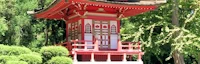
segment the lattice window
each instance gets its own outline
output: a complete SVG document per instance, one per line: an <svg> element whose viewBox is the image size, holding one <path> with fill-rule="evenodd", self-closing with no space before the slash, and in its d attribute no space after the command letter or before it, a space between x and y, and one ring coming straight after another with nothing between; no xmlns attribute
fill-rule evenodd
<svg viewBox="0 0 200 64"><path fill-rule="evenodd" d="M88 22L85 26L85 32L87 33L91 33L91 26Z"/></svg>
<svg viewBox="0 0 200 64"><path fill-rule="evenodd" d="M117 26L113 25L111 27L111 33L116 33L116 27Z"/></svg>

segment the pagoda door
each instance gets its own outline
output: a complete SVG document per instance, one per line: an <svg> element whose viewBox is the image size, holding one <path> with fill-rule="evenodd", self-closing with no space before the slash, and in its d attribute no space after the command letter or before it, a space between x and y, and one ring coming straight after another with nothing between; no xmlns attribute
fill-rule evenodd
<svg viewBox="0 0 200 64"><path fill-rule="evenodd" d="M110 49L110 45L109 36L109 22L105 21L93 21L94 27L93 31L95 32L93 33L95 38L100 42L98 42L99 44L99 49Z"/></svg>

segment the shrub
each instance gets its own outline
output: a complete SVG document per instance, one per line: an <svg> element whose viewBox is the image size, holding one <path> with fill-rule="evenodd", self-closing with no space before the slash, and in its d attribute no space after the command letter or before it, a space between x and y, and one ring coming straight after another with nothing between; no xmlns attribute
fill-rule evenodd
<svg viewBox="0 0 200 64"><path fill-rule="evenodd" d="M4 45L0 44L0 55L5 55L10 51L6 50L11 47Z"/></svg>
<svg viewBox="0 0 200 64"><path fill-rule="evenodd" d="M30 52L32 53L28 53L31 54L41 56L41 54L36 52Z"/></svg>
<svg viewBox="0 0 200 64"><path fill-rule="evenodd" d="M1 56L0 57L0 64L4 64L8 61L18 61L19 59L15 56L9 56L3 55Z"/></svg>
<svg viewBox="0 0 200 64"><path fill-rule="evenodd" d="M52 57L61 56L68 56L69 54L68 50L64 47L60 46L45 46L47 47L42 47L40 51L41 54L43 58L44 62L45 62L52 58Z"/></svg>
<svg viewBox="0 0 200 64"><path fill-rule="evenodd" d="M29 48L17 46L12 46L7 50L9 51L8 55L17 55L24 54L28 54L32 52Z"/></svg>
<svg viewBox="0 0 200 64"><path fill-rule="evenodd" d="M72 59L71 58L62 56L63 57L58 56L57 57L53 57L52 59L48 61L48 64L72 64Z"/></svg>
<svg viewBox="0 0 200 64"><path fill-rule="evenodd" d="M26 54L31 53L31 50L25 47L16 46L12 46L0 45L0 55L15 55Z"/></svg>
<svg viewBox="0 0 200 64"><path fill-rule="evenodd" d="M27 62L23 61L7 61L6 64L29 64Z"/></svg>
<svg viewBox="0 0 200 64"><path fill-rule="evenodd" d="M42 62L42 57L40 55L30 54L23 54L19 56L19 59L22 61L24 61L28 63L29 64L41 64Z"/></svg>

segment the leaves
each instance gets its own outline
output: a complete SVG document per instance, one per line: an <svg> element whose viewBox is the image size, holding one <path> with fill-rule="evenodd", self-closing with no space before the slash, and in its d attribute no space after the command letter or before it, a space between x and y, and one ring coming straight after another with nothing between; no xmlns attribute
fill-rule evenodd
<svg viewBox="0 0 200 64"><path fill-rule="evenodd" d="M7 27L6 20L4 18L0 18L0 35L5 36L5 33L8 29L8 25Z"/></svg>
<svg viewBox="0 0 200 64"><path fill-rule="evenodd" d="M187 62L190 58L187 57L193 55L199 55L197 54L200 50L199 46L200 30L200 14L199 7L192 7L199 5L195 3L198 0L179 0L179 9L180 9L179 13L180 23L180 27L175 26L171 24L172 8L171 7L172 5L170 1L168 3L161 6L156 10L151 12L145 13L144 14L133 17L131 17L125 20L122 20L122 28L121 30L122 36L122 40L127 41L137 41L138 39L141 41L142 41L143 48L142 48L145 53L149 53L148 55L150 55L152 53L159 57L156 57L158 62L163 63L173 63L172 59L170 58L172 57L171 55L174 50L178 50L185 55L185 59L186 63L191 64L191 63L197 61L195 60L189 61ZM150 62L154 64L158 64L156 63L154 63L153 60L148 59L149 56L146 55L148 54L145 54L146 57L142 58L145 60L145 59L147 60L143 62L146 64L150 64L147 62ZM178 32L176 31L179 31L179 35L178 33L177 37L174 37L174 34ZM197 59L197 56L194 56L195 59ZM163 59L161 60L160 60L160 56ZM151 58L156 56L150 56ZM133 32L128 32L131 30ZM130 30L125 30L125 29L129 29ZM123 21L124 22L126 23L123 24ZM170 62L167 61L172 61Z"/></svg>

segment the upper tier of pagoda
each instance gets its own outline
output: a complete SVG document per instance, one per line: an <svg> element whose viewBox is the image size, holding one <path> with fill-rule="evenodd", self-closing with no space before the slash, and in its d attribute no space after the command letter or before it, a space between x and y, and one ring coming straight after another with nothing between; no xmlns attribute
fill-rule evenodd
<svg viewBox="0 0 200 64"><path fill-rule="evenodd" d="M84 16L88 14L90 14L86 12L100 13L112 14L116 14L116 18L122 18L132 16L143 13L148 11L153 10L158 6L155 5L162 3L164 3L165 0L160 1L146 0L142 0L139 2L119 2L103 0L98 0L94 1L90 0L54 0L54 2L50 4L50 6L46 8L35 12L34 15L37 18L42 18L51 19L62 20L60 19L68 20L70 16L74 15L75 14L81 17L82 16Z"/></svg>

